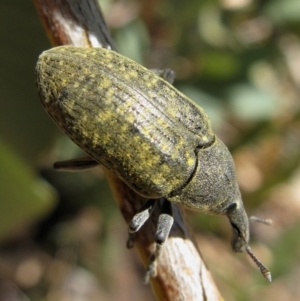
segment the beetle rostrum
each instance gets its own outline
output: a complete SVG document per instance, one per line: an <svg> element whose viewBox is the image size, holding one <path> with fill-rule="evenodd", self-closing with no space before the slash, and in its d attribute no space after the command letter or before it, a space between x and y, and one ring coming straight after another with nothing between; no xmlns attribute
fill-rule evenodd
<svg viewBox="0 0 300 301"><path fill-rule="evenodd" d="M250 252L249 243L249 221L245 211L236 179L233 159L227 148L214 134L207 116L203 109L199 107L178 91L168 82L161 77L158 72L152 72L131 60L105 48L83 48L68 46L62 46L45 51L39 58L36 68L36 79L39 96L46 110L61 129L80 147L88 154L88 158L58 163L56 167L60 169L79 169L100 164L112 171L137 193L151 200L161 198L174 202L194 210L199 210L207 213L227 215L232 226L234 235L232 242L233 250L240 252L245 251ZM150 202L148 207L144 207L136 216L130 226L130 232L136 232L149 216L153 204ZM168 227L158 236L161 244L168 236L173 221L170 217L167 223ZM271 281L271 273L265 268L263 275ZM166 206L167 215L172 215Z"/></svg>

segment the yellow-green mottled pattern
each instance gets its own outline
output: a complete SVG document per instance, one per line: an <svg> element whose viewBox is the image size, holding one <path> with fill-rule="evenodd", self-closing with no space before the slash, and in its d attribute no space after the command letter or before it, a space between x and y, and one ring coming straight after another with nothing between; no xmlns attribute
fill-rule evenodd
<svg viewBox="0 0 300 301"><path fill-rule="evenodd" d="M201 210L207 213L224 214L228 216L235 233L232 243L233 249L242 252L249 239L249 229L248 218L243 205L235 174L234 162L227 148L212 132L209 121L203 110L194 104L169 84L155 74L136 63L114 52L100 48L77 48L69 46L63 46L46 51L40 56L36 69L37 84L39 95L47 111L65 133L94 159L114 172L139 194L149 198L165 197L169 200L183 205L191 209Z"/></svg>
<svg viewBox="0 0 300 301"><path fill-rule="evenodd" d="M194 104L169 84L154 73L134 62L112 51L101 48L80 48L68 46L63 46L46 51L39 58L36 71L39 94L47 111L64 132L77 144L92 157L122 178L126 183L140 194L150 198L155 198L167 195L182 188L189 180L196 166L196 149L212 143L214 139L209 120L203 110Z"/></svg>

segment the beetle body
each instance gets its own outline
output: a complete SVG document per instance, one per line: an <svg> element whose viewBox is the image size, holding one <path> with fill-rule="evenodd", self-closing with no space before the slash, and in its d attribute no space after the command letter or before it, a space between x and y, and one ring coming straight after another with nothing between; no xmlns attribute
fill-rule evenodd
<svg viewBox="0 0 300 301"><path fill-rule="evenodd" d="M208 118L204 111L164 80L149 70L130 60L112 51L101 48L82 48L63 46L46 51L40 57L36 67L37 85L40 97L46 110L65 133L95 160L115 173L136 192L145 197L152 199L163 197L189 208L215 214L227 214L235 232L233 246L236 251L242 251L249 238L248 219L244 209L235 175L233 160L226 146L214 135Z"/></svg>

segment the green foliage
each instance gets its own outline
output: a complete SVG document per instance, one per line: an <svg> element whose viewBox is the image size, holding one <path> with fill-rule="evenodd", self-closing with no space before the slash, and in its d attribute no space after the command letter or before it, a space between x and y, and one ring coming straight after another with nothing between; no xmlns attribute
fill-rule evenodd
<svg viewBox="0 0 300 301"><path fill-rule="evenodd" d="M0 164L1 168L0 179L1 186L0 193L0 219L1 223L0 232L0 241L8 237L10 233L39 218L48 214L55 204L55 193L52 187L45 181L36 176L29 166L16 155L0 140Z"/></svg>

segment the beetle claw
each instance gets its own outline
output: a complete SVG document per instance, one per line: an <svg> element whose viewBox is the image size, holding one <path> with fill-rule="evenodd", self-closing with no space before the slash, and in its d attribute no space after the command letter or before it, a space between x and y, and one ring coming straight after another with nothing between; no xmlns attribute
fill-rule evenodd
<svg viewBox="0 0 300 301"><path fill-rule="evenodd" d="M149 260L149 263L147 267L144 279L144 283L147 284L149 283L150 277L156 277L157 275L157 266L156 261L157 257L156 252L153 254L152 254Z"/></svg>
<svg viewBox="0 0 300 301"><path fill-rule="evenodd" d="M130 249L134 247L135 241L135 234L133 233L129 233L128 238L126 244L127 249Z"/></svg>

